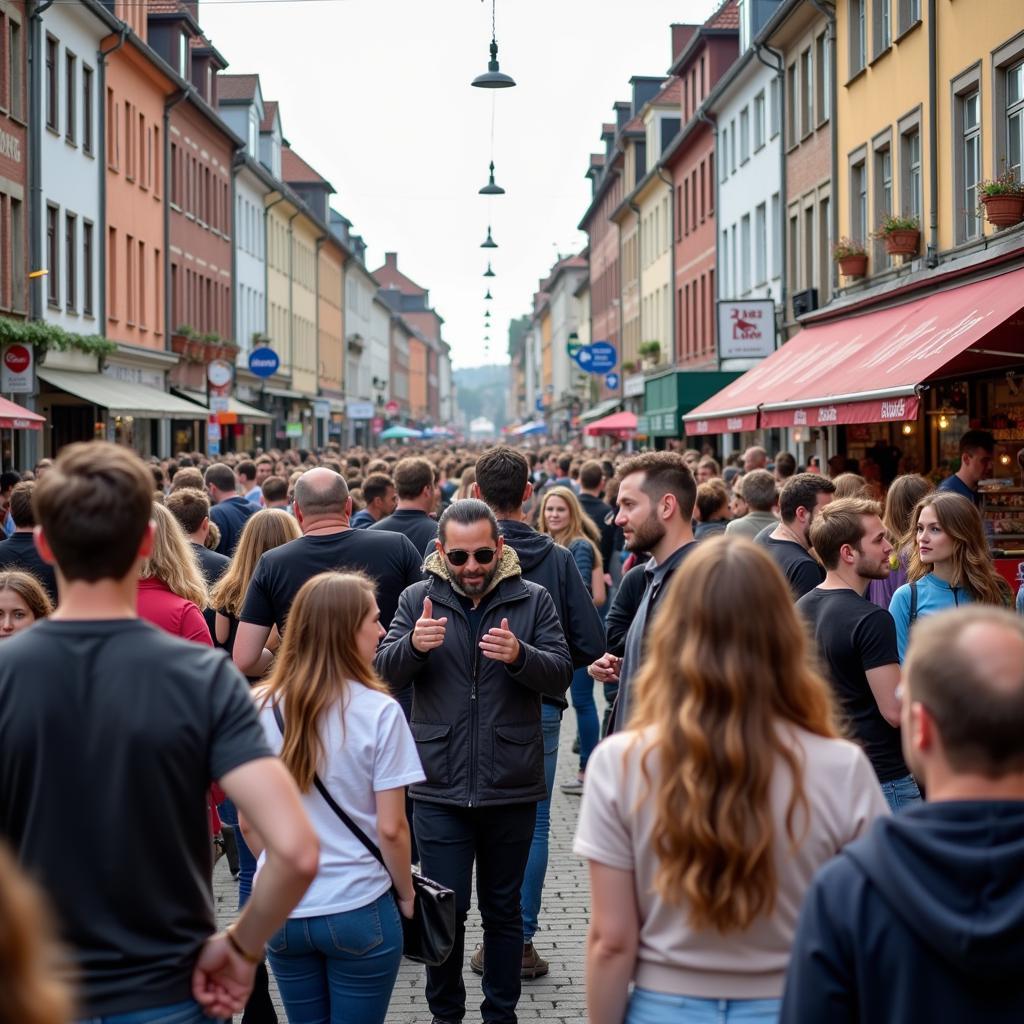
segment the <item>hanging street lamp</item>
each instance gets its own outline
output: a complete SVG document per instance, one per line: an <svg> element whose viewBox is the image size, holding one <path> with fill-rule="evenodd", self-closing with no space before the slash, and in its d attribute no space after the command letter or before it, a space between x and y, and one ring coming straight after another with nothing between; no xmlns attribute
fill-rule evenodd
<svg viewBox="0 0 1024 1024"><path fill-rule="evenodd" d="M488 225L487 236L485 240L480 247L490 249L498 247L492 237L490 224Z"/></svg>
<svg viewBox="0 0 1024 1024"><path fill-rule="evenodd" d="M489 166L489 179L486 185L479 189L478 194L485 195L505 195L505 190L495 183L494 170L494 163L492 159Z"/></svg>
<svg viewBox="0 0 1024 1024"><path fill-rule="evenodd" d="M487 266L487 270L483 274L484 277L495 277L496 275L492 269L489 261Z"/></svg>

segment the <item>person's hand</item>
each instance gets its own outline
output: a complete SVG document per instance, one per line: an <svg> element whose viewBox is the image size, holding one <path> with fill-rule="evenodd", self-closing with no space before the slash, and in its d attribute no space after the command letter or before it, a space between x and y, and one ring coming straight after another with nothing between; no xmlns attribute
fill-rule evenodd
<svg viewBox="0 0 1024 1024"><path fill-rule="evenodd" d="M607 652L590 665L587 670L589 675L598 682L605 683L618 683L621 664L621 659Z"/></svg>
<svg viewBox="0 0 1024 1024"><path fill-rule="evenodd" d="M411 919L413 916L415 901L415 890L409 899L397 898L397 902L399 910L402 916L407 919Z"/></svg>
<svg viewBox="0 0 1024 1024"><path fill-rule="evenodd" d="M234 950L223 932L218 932L207 940L201 951L192 974L192 994L207 1016L222 1019L243 1012L254 982L256 966L248 962Z"/></svg>
<svg viewBox="0 0 1024 1024"><path fill-rule="evenodd" d="M512 664L518 659L520 651L520 643L510 629L508 619L503 617L500 628L491 628L482 638L479 645L484 656L492 660L496 660L508 664Z"/></svg>
<svg viewBox="0 0 1024 1024"><path fill-rule="evenodd" d="M422 614L415 624L412 634L412 646L420 653L425 654L443 644L446 632L447 616L436 620L432 616L432 601L428 598L424 598Z"/></svg>

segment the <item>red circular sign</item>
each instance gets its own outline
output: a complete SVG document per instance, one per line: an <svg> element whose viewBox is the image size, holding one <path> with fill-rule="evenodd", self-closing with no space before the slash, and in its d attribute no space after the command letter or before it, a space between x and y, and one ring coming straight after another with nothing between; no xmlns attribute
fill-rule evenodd
<svg viewBox="0 0 1024 1024"><path fill-rule="evenodd" d="M4 353L4 362L7 368L13 373L23 373L27 371L31 364L31 354L28 348L20 344L9 345Z"/></svg>

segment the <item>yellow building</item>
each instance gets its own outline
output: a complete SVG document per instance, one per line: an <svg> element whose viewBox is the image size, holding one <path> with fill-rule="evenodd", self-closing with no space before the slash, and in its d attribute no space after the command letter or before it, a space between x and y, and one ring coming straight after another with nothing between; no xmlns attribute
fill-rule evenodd
<svg viewBox="0 0 1024 1024"><path fill-rule="evenodd" d="M920 254L934 261L978 248L994 230L978 209L977 183L1010 170L1019 178L1024 121L1024 6L997 0L936 0L838 0L836 7L838 177L837 186L839 234L867 243L869 277L897 273L902 267L900 260L886 255L883 241L870 239L887 214L917 218L921 227ZM929 10L935 11L935 25L928 24Z"/></svg>
<svg viewBox="0 0 1024 1024"><path fill-rule="evenodd" d="M267 334L273 347L280 359L279 373L286 376L291 374L292 358L290 322L290 247L289 236L290 218L298 211L286 197L279 192L273 192L266 197L267 313Z"/></svg>
<svg viewBox="0 0 1024 1024"><path fill-rule="evenodd" d="M316 331L318 298L317 291L317 243L323 233L314 221L303 213L292 222L291 239L291 278L292 386L294 390L310 397L317 395L317 342Z"/></svg>

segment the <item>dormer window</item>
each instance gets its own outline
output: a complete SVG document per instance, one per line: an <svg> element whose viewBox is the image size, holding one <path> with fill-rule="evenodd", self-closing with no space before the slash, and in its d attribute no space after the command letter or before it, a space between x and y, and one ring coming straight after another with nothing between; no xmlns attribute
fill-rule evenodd
<svg viewBox="0 0 1024 1024"><path fill-rule="evenodd" d="M189 78L188 70L189 58L189 38L186 32L181 31L179 37L178 72L179 76L187 81Z"/></svg>
<svg viewBox="0 0 1024 1024"><path fill-rule="evenodd" d="M214 76L213 66L207 62L206 68L205 98L211 105L214 101L214 94L213 90Z"/></svg>
<svg viewBox="0 0 1024 1024"><path fill-rule="evenodd" d="M255 158L258 152L258 127L254 113L250 112L248 127L248 147L249 155Z"/></svg>

